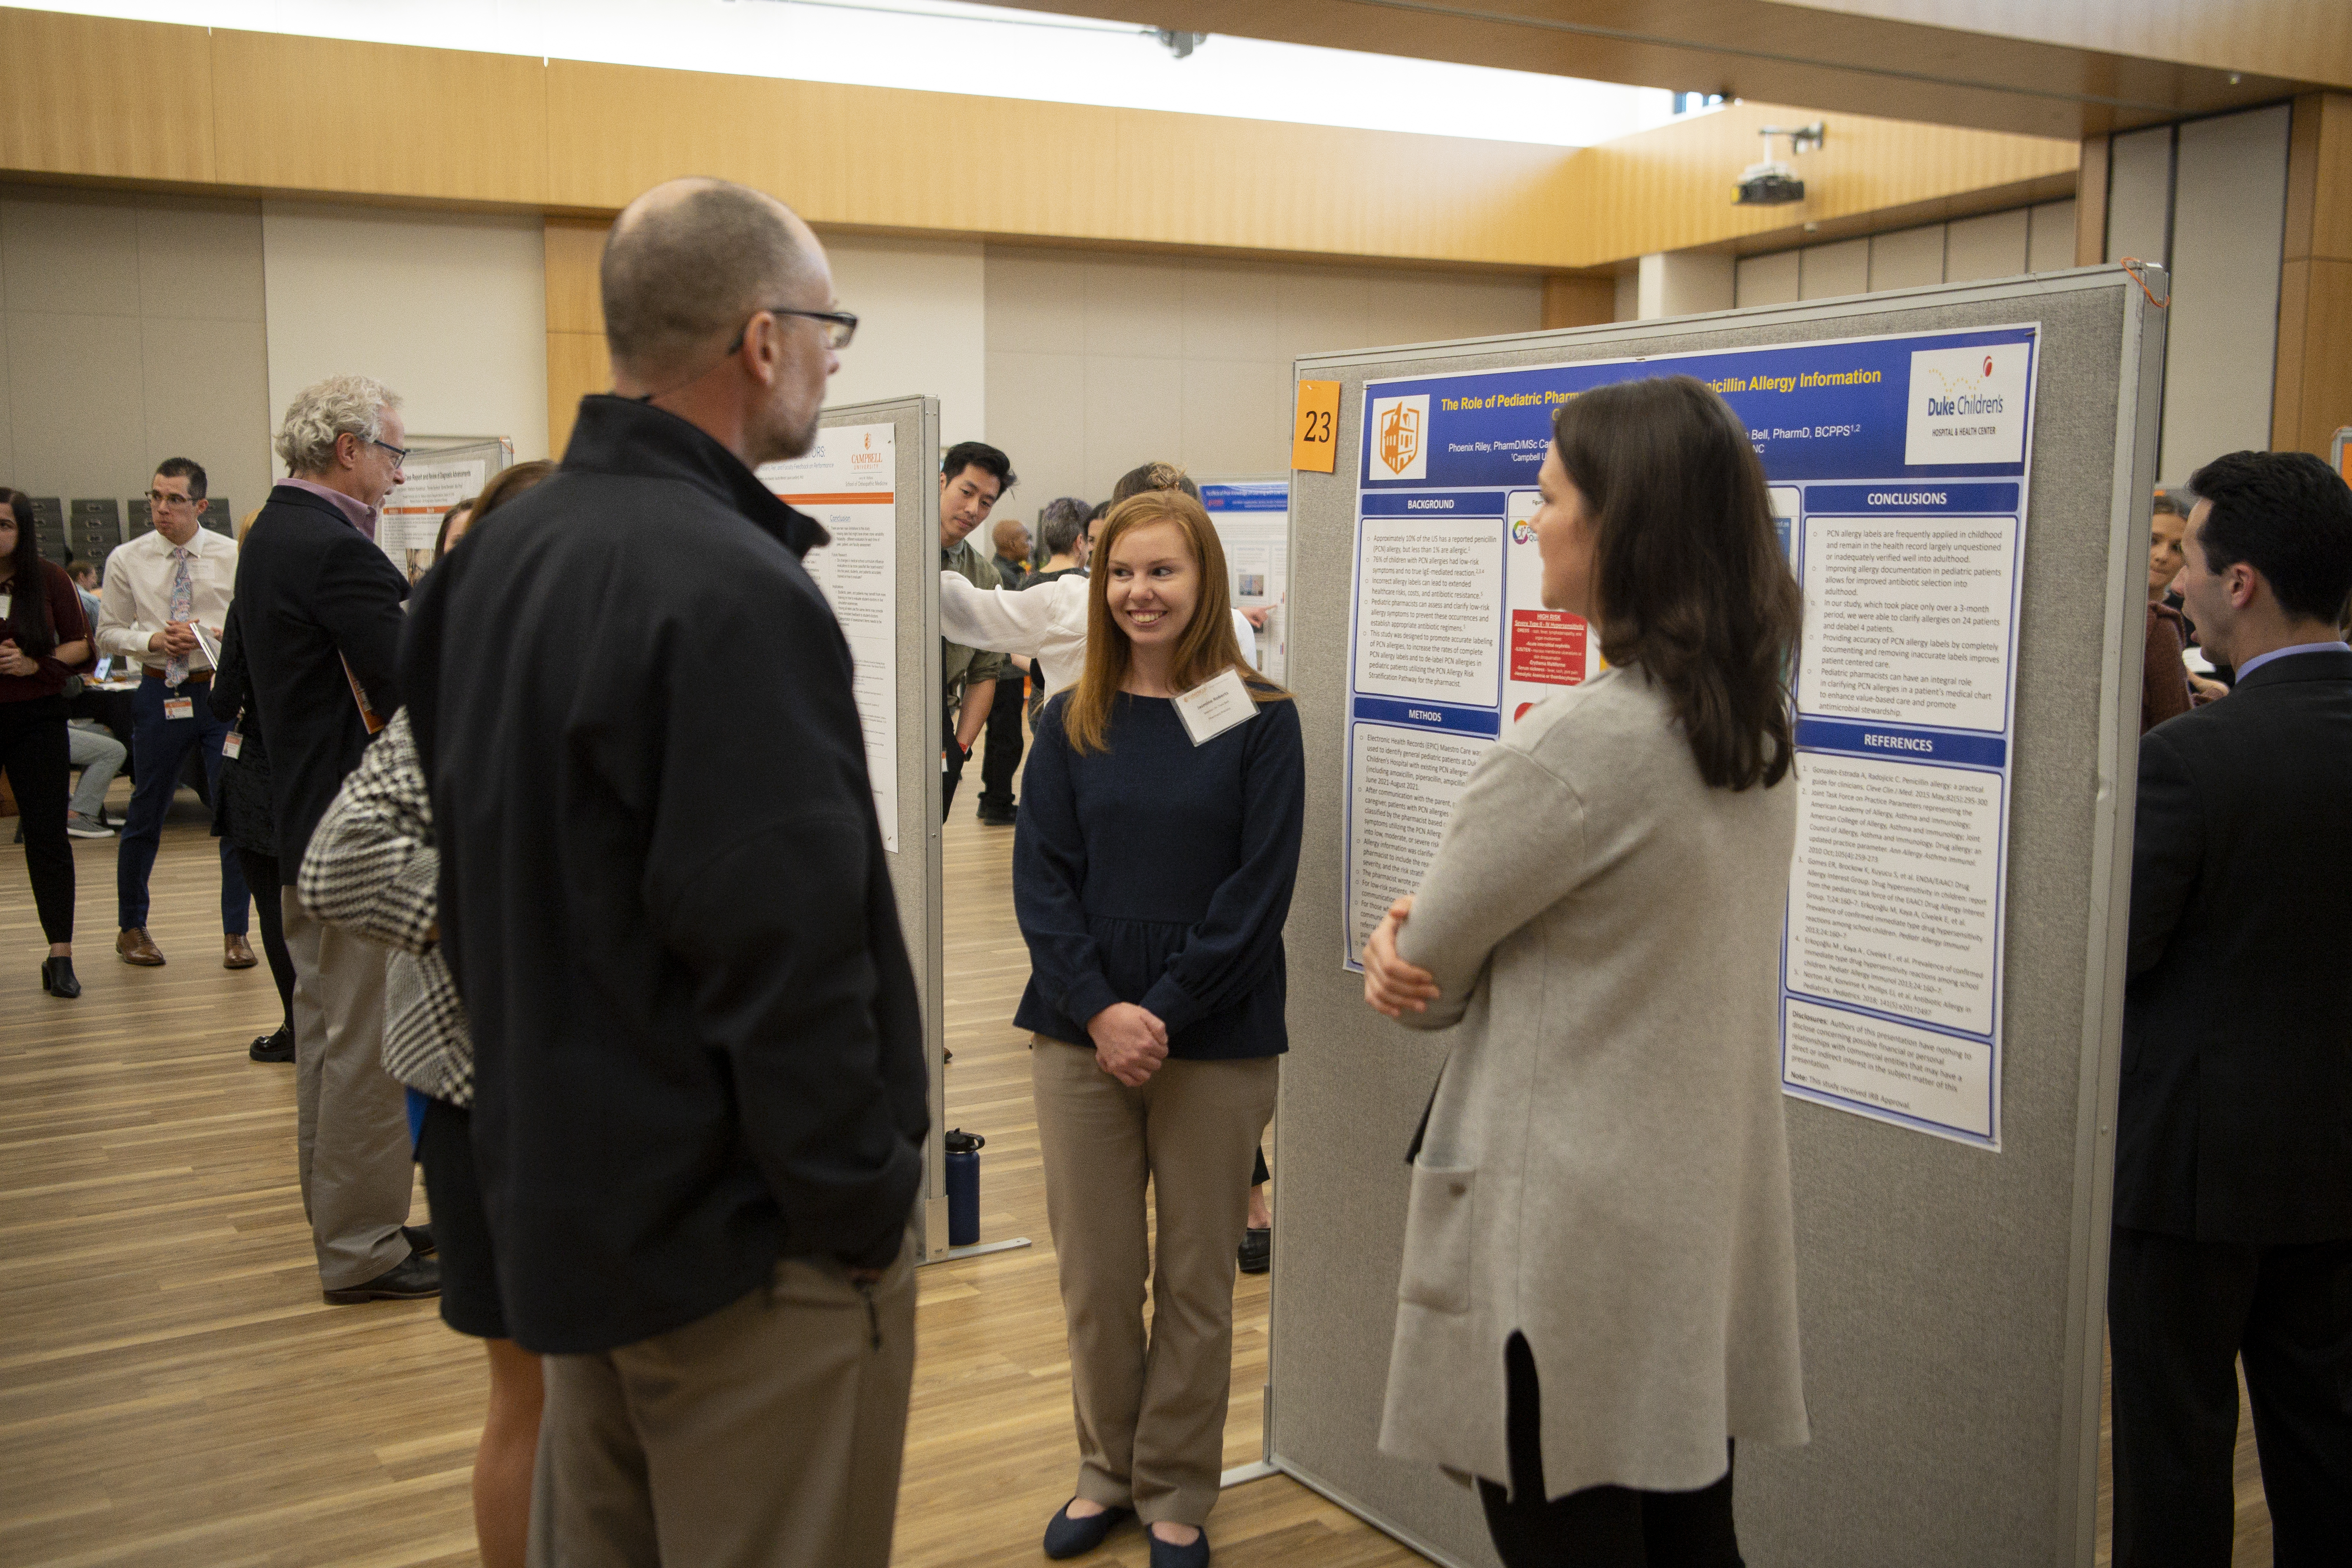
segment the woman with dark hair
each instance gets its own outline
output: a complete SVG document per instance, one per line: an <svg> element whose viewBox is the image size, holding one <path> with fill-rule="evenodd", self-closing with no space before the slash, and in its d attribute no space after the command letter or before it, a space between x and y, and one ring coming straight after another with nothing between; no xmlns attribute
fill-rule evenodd
<svg viewBox="0 0 2352 1568"><path fill-rule="evenodd" d="M1014 903L1034 970L1014 1022L1033 1033L1033 1086L1069 1345L1080 1461L1076 1493L1046 1528L1045 1553L1061 1559L1092 1550L1131 1511L1148 1526L1153 1568L1199 1568L1210 1559L1202 1525L1217 1497L1230 1383L1234 1263L1244 1224L1252 1154L1272 1112L1285 1035L1283 928L1297 872L1305 796L1299 719L1288 694L1248 668L1233 631L1223 550L1203 510L1179 490L1150 490L1121 502L1106 520L1087 589L1089 625L1077 683L1048 701L1036 730L1014 848ZM1156 1258L1145 1213L1148 1183L1156 1220ZM1148 1336L1142 1310L1148 1279L1153 1307Z"/></svg>
<svg viewBox="0 0 2352 1568"><path fill-rule="evenodd" d="M1676 376L1603 386L1560 407L1539 476L1542 603L1589 621L1611 668L1536 705L1474 767L1416 895L1397 900L1363 951L1368 1003L1413 1028L1447 1029L1447 1055L1415 1146L1381 1450L1474 1478L1504 1563L1733 1567L1739 1563L1731 1507L1732 1440L1798 1445L1809 1437L1800 1373L1789 1169L1777 1054L1779 944L1797 815L1792 719L1785 681L1801 622L1800 593L1778 545L1761 468L1738 416L1696 380Z"/></svg>
<svg viewBox="0 0 2352 1568"><path fill-rule="evenodd" d="M346 781L310 839L297 884L298 895L310 914L392 949L385 983L384 1068L424 1105L416 1153L424 1172L439 1258L441 1313L452 1330L486 1342L490 1395L471 1481L479 1557L486 1568L522 1568L543 1388L539 1358L516 1344L509 1333L472 1152L470 1123L475 1056L466 1012L438 944L437 868L429 797L407 708L396 711ZM443 555L500 507L555 473L555 464L539 459L504 468L442 535Z"/></svg>
<svg viewBox="0 0 2352 1568"><path fill-rule="evenodd" d="M91 633L70 576L39 554L31 499L19 490L0 487L0 762L21 814L27 870L48 952L40 967L41 986L47 994L71 1000L81 994L70 960L76 886L73 855L67 827L69 763L66 679L92 663Z"/></svg>

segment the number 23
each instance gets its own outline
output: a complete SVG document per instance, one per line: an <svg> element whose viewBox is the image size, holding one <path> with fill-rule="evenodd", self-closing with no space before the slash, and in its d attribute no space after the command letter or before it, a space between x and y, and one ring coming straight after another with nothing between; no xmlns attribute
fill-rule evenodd
<svg viewBox="0 0 2352 1568"><path fill-rule="evenodd" d="M1308 410L1305 414L1298 439L1309 443L1332 441L1333 415L1328 411Z"/></svg>

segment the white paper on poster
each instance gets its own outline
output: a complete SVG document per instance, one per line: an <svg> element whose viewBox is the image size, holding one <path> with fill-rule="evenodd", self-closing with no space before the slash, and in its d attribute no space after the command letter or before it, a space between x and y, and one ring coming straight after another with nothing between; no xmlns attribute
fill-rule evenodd
<svg viewBox="0 0 2352 1568"><path fill-rule="evenodd" d="M1355 691L1492 708L1498 703L1502 656L1498 642L1506 589L1503 531L1492 518L1379 517L1360 522L1353 675Z"/></svg>
<svg viewBox="0 0 2352 1568"><path fill-rule="evenodd" d="M376 532L377 545L413 584L431 565L442 519L451 507L479 493L493 469L488 456L478 453L465 457L439 458L420 455L403 463L404 482L388 492L379 510Z"/></svg>
<svg viewBox="0 0 2352 1568"><path fill-rule="evenodd" d="M895 426L879 424L822 427L812 452L797 459L763 466L758 475L779 497L821 523L832 537L829 544L809 552L803 564L832 605L853 656L855 698L863 726L871 788L886 851L898 852L897 663L898 584L896 497Z"/></svg>

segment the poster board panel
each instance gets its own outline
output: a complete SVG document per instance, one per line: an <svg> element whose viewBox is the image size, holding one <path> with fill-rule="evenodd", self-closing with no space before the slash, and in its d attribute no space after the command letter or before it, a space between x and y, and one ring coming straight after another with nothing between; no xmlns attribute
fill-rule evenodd
<svg viewBox="0 0 2352 1568"><path fill-rule="evenodd" d="M2032 519L2021 563L2002 1000L2003 1116L1998 1152L1790 1099L1806 1385L1816 1437L1807 1449L1741 1451L1738 1492L1744 1552L1757 1565L2091 1562L2103 1290L2141 630L2142 500L2153 481L2153 366L2160 363L2162 318L2121 272L2089 270L2014 282L1302 360L1301 378L1339 378L1344 386L1337 472L1292 476L1289 675L1305 721L1309 800L1306 843L1286 942L1292 956L1291 1046L1280 1100L1269 1447L1275 1463L1443 1562L1493 1562L1475 1499L1437 1474L1377 1454L1406 1198L1404 1153L1435 1075L1444 1040L1400 1031L1363 1007L1359 979L1341 966L1349 616L1368 382L1479 370L2036 324L2042 346L2032 447Z"/></svg>
<svg viewBox="0 0 2352 1568"><path fill-rule="evenodd" d="M891 881L917 983L924 1031L929 1111L923 1194L918 1215L919 1258L936 1258L947 1247L943 1153L944 1109L943 960L939 715L940 709L937 580L939 405L935 397L914 396L825 408L820 417L819 445L803 458L759 469L772 489L826 526L835 542L809 553L808 569L835 606L856 664L856 691Z"/></svg>

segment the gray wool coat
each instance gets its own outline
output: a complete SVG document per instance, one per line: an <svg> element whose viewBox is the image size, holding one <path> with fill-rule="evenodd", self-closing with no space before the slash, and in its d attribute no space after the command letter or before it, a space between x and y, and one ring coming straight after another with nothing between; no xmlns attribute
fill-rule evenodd
<svg viewBox="0 0 2352 1568"><path fill-rule="evenodd" d="M1675 1491L1710 1485L1727 1469L1726 1438L1798 1445L1810 1436L1801 1380L1789 1167L1777 1048L1779 951L1797 806L1792 778L1739 792L1706 787L1663 695L1637 668L1615 668L1532 710L1473 770L1399 937L1402 956L1433 972L1443 994L1407 1024L1438 1032L1445 1060L1414 1164L1381 1447L1388 1455L1507 1482L1505 1343L1515 1330L1528 1338L1540 1379L1545 1489L1552 1498L1601 1483Z"/></svg>

